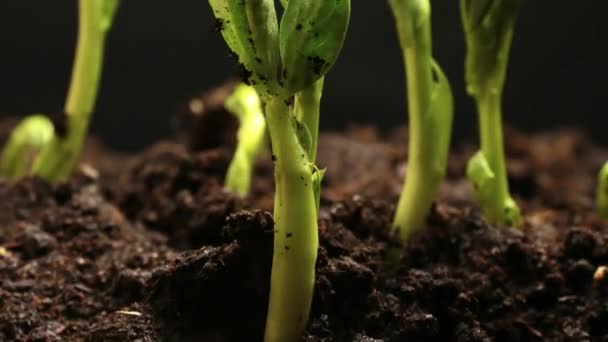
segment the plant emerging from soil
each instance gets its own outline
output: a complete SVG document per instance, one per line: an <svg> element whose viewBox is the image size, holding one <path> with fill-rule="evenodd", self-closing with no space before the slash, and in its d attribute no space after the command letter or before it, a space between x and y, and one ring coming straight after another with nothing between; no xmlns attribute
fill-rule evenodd
<svg viewBox="0 0 608 342"><path fill-rule="evenodd" d="M409 150L405 184L400 197L393 223L394 228L398 231L403 242L415 231L424 226L425 220L446 171L450 140L453 111L453 100L449 82L432 56L431 31L431 9L429 0L389 0L395 19L404 60L407 82L407 93L409 104Z"/></svg>
<svg viewBox="0 0 608 342"><path fill-rule="evenodd" d="M470 160L467 167L467 175L473 184L475 195L487 219L492 223L508 225L518 225L521 220L520 209L509 193L503 143L502 121L502 96L517 11L521 4L521 0L461 0L461 13L467 47L466 66L466 75L467 91L476 101L478 110L481 148Z"/></svg>
<svg viewBox="0 0 608 342"><path fill-rule="evenodd" d="M4 150L0 170L7 179L16 180L30 173L51 181L59 181L68 177L78 161L87 132L91 114L95 105L102 69L105 39L113 21L120 0L79 0L79 29L75 59L69 91L64 109L65 113L59 121L66 121L56 128L46 116L38 115L24 119L13 132ZM31 157L32 152L37 152L36 158ZM65 130L60 128L65 124Z"/></svg>
<svg viewBox="0 0 608 342"><path fill-rule="evenodd" d="M241 84L236 87L234 91L225 101L225 108L239 119L239 128L237 134L237 146L232 160L227 171L225 184L226 188L244 198L249 192L254 165L260 150L264 144L266 129L266 124L261 102L257 92L254 88L245 84Z"/></svg>
<svg viewBox="0 0 608 342"><path fill-rule="evenodd" d="M284 12L279 25L274 0L209 0L221 32L229 47L233 51L248 74L248 81L256 88L264 104L275 166L274 239L274 251L268 312L265 335L265 341L297 341L307 323L313 293L318 242L317 212L319 187L322 174L314 163L317 143L318 105L302 102L311 94L313 102L320 98L321 79L332 67L341 49L346 33L350 16L350 0L283 0ZM291 105L294 98L298 105Z"/></svg>
<svg viewBox="0 0 608 342"><path fill-rule="evenodd" d="M29 116L20 122L18 126L12 131L10 138L5 146L0 163L0 172L2 176L11 181L15 181L21 178L27 174L34 159L45 145L52 139L54 132L54 127L52 123L46 116L39 114L35 114Z"/></svg>

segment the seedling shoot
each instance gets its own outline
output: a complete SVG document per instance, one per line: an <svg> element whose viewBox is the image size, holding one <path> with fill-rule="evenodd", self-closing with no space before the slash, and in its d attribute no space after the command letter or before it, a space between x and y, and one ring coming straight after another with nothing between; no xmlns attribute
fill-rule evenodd
<svg viewBox="0 0 608 342"><path fill-rule="evenodd" d="M266 124L261 102L256 90L252 87L241 83L225 101L225 108L239 119L239 128L237 134L237 146L232 160L227 171L225 183L226 188L236 193L241 197L245 197L250 192L251 180L254 166L260 150L264 144L266 129Z"/></svg>
<svg viewBox="0 0 608 342"><path fill-rule="evenodd" d="M28 174L31 168L33 161L43 147L50 142L54 134L54 127L51 121L44 115L36 114L23 119L13 130L3 150L2 157L0 161L0 171L3 177L10 181L16 181L22 178Z"/></svg>
<svg viewBox="0 0 608 342"><path fill-rule="evenodd" d="M396 24L404 60L407 83L407 96L409 103L409 150L405 184L396 209L393 226L400 236L402 241L406 241L411 234L425 225L425 220L437 193L440 184L445 174L449 149L453 111L453 98L448 80L432 57L431 30L431 9L429 0L389 0Z"/></svg>
<svg viewBox="0 0 608 342"><path fill-rule="evenodd" d="M521 0L461 0L461 13L467 49L465 72L467 91L476 101L478 110L481 149L470 160L467 167L467 175L473 185L475 196L487 220L492 223L513 226L517 226L521 221L520 209L509 193L503 143L502 118L502 96L517 11L521 4Z"/></svg>
<svg viewBox="0 0 608 342"><path fill-rule="evenodd" d="M308 320L314 285L318 238L317 216L318 190L321 173L314 163L318 125L318 101L321 90L320 79L330 70L337 58L347 31L350 14L350 0L329 0L320 2L315 0L285 0L280 3L285 7L279 26L274 0L209 0L226 43L250 75L248 80L260 95L264 105L271 142L275 169L274 236L274 251L265 338L267 342L286 342L299 340Z"/></svg>
<svg viewBox="0 0 608 342"><path fill-rule="evenodd" d="M79 0L79 28L75 58L70 86L65 106L65 119L67 127L65 134L48 128L49 122L45 123L39 116L35 119L27 118L10 138L3 155L2 170L7 178L15 180L29 173L53 182L64 180L70 175L79 159L83 144L86 136L91 115L93 111L98 91L101 76L106 35L111 27L120 0ZM24 161L28 160L28 149L26 145L30 146L35 145L37 150L41 150L31 166L31 172L26 172L23 168ZM23 139L24 130L30 132L28 139ZM32 135L46 138L43 140L31 139Z"/></svg>

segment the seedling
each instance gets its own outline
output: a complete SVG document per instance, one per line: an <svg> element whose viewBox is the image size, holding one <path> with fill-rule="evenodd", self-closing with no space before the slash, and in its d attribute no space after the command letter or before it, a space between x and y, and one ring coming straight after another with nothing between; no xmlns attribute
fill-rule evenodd
<svg viewBox="0 0 608 342"><path fill-rule="evenodd" d="M21 121L17 127L13 130L9 139L5 146L0 164L0 172L8 181L15 181L27 175L31 167L33 160L43 147L50 142L54 134L54 127L52 123L46 116L40 114L36 114L28 117Z"/></svg>
<svg viewBox="0 0 608 342"><path fill-rule="evenodd" d="M315 165L318 113L317 107L303 103L310 93L320 99L320 80L331 68L337 58L345 37L350 15L350 0L283 0L284 12L279 26L274 0L209 0L225 41L249 74L248 81L256 88L264 103L275 165L274 250L265 341L275 341L286 342L299 340L308 320L314 285L316 259L318 244L317 209L321 173ZM297 104L295 108L292 104L294 97Z"/></svg>
<svg viewBox="0 0 608 342"><path fill-rule="evenodd" d="M409 153L406 174L406 182L399 200L393 225L404 242L414 232L425 225L425 220L446 171L450 140L453 111L453 102L451 90L448 80L432 57L431 34L431 9L429 0L389 0L396 24L404 60L407 82L407 93L409 104Z"/></svg>
<svg viewBox="0 0 608 342"><path fill-rule="evenodd" d="M598 214L605 218L608 218L608 162L603 166L598 174L598 183L596 191L596 207Z"/></svg>
<svg viewBox="0 0 608 342"><path fill-rule="evenodd" d="M105 39L113 21L120 0L79 0L79 31L75 59L70 86L65 107L67 131L63 134L54 130L49 131L47 126L44 136L48 138L48 132L52 133L50 139L46 139L43 144L36 147L41 151L33 162L31 173L53 182L59 181L68 177L78 161L87 132L91 114L95 105L102 69ZM19 129L12 134L4 153L2 161L2 168L7 178L17 179L27 173L22 169L28 157L26 153L32 143L32 139L22 139L23 133ZM20 129L31 132L39 132L42 125L48 126L48 123L40 124L43 120L38 117L37 119L27 118L20 125Z"/></svg>
<svg viewBox="0 0 608 342"><path fill-rule="evenodd" d="M225 101L225 108L238 118L240 125L237 134L237 146L234 155L227 172L225 184L226 188L234 192L244 198L249 192L254 165L260 150L263 146L266 129L266 124L260 99L256 90L252 87L241 83Z"/></svg>
<svg viewBox="0 0 608 342"><path fill-rule="evenodd" d="M461 14L465 33L467 50L466 63L466 80L468 93L476 100L479 116L480 138L481 148L468 163L467 174L473 185L476 198L488 220L493 223L507 225L518 225L521 221L520 209L509 193L503 143L502 121L502 96L516 15L522 0L461 0Z"/></svg>

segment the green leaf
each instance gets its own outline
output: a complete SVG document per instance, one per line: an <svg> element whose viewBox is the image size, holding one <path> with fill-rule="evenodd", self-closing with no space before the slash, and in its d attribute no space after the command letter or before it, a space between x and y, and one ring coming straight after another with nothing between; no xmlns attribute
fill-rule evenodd
<svg viewBox="0 0 608 342"><path fill-rule="evenodd" d="M267 88L274 90L279 76L277 66L279 62L278 35L278 23L273 0L209 0L217 21L217 25L229 47L238 57L240 62L251 74L251 81L257 85L261 83Z"/></svg>
<svg viewBox="0 0 608 342"><path fill-rule="evenodd" d="M240 45L240 41L237 39L237 35L234 23L232 21L232 16L228 9L227 0L209 0L210 5L212 8L216 21L216 28L220 31L230 50L238 56L239 62L244 63L244 61L252 58L253 54L251 49L247 49L247 46L243 47Z"/></svg>
<svg viewBox="0 0 608 342"><path fill-rule="evenodd" d="M281 56L283 64L283 85L291 94L309 86L327 73L336 61L344 41L350 17L350 0L289 0L281 24L279 36Z"/></svg>
<svg viewBox="0 0 608 342"><path fill-rule="evenodd" d="M427 127L434 127L434 143L437 148L433 149L435 155L433 159L435 168L443 175L447 167L453 116L453 97L449 81L437 63L432 59L432 70L434 77L434 84L431 96L429 109L430 115L422 116L433 121Z"/></svg>

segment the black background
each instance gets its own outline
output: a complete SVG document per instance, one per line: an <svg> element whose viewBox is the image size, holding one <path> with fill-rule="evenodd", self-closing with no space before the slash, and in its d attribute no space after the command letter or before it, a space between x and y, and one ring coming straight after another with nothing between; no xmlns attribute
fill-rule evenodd
<svg viewBox="0 0 608 342"><path fill-rule="evenodd" d="M236 69L219 34L213 32L213 20L206 0L123 0L108 42L105 68L92 129L114 148L137 149L171 133L169 116L193 94L218 84L235 73ZM597 141L608 143L606 133L606 73L608 33L606 18L608 2L601 0L560 1L556 0L524 0L516 31L504 100L505 121L521 129L534 130L570 125L585 128ZM69 79L76 35L76 0L1 0L0 5L0 112L4 115L22 115L33 112L57 112L62 110ZM351 28L341 56L326 82L321 121L322 129L341 129L350 122L373 123L384 129L406 122L403 67L390 12L385 0L352 0ZM433 0L434 53L451 81L456 101L455 132L456 139L476 140L476 123L472 100L466 96L463 81L464 45L457 0Z"/></svg>

